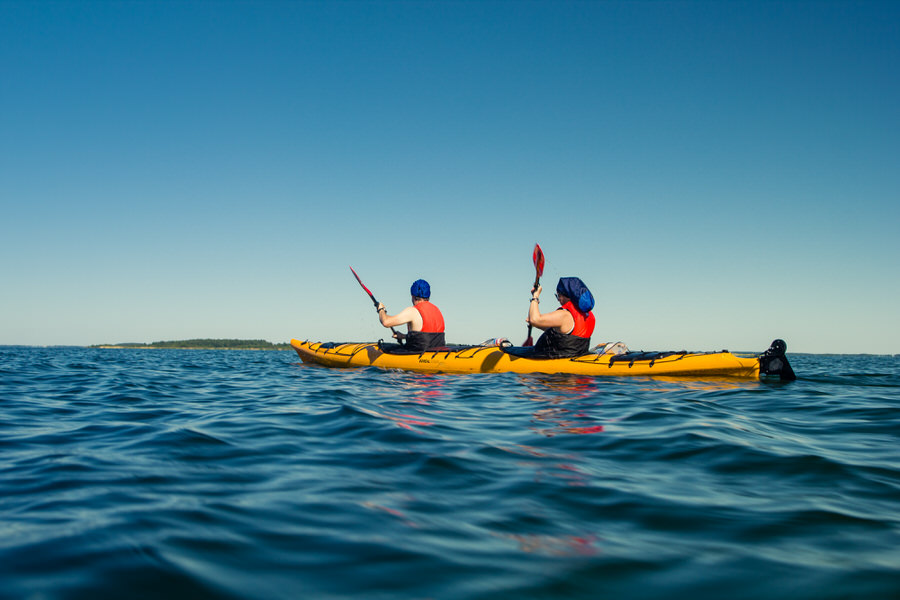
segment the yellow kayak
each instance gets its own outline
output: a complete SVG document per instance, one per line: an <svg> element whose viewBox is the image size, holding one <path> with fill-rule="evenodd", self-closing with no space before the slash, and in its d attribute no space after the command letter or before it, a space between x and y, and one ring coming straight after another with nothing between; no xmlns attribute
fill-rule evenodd
<svg viewBox="0 0 900 600"><path fill-rule="evenodd" d="M495 346L452 346L423 352L407 353L397 345L378 342L366 343L326 343L303 341L292 339L291 344L303 362L336 368L371 367L433 373L558 373L595 376L681 376L690 377L705 376L751 378L766 376L776 376L783 380L793 380L795 376L785 356L786 343L776 339L768 351L757 356L741 357L727 351L703 353L687 352L631 352L615 355L594 353L572 358L552 359L528 358L522 348L506 348Z"/></svg>

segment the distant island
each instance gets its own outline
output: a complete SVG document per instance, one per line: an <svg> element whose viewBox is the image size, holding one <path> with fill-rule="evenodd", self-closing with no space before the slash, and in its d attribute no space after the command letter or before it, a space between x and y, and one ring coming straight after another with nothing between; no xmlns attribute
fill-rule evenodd
<svg viewBox="0 0 900 600"><path fill-rule="evenodd" d="M274 343L264 340L218 339L190 339L177 341L160 341L149 343L128 343L100 344L89 346L91 348L127 348L150 349L214 349L243 350L287 350L291 349L290 343Z"/></svg>

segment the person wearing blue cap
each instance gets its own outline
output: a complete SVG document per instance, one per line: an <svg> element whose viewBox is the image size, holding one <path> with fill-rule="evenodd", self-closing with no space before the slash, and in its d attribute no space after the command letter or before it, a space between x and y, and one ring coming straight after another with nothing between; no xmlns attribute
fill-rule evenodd
<svg viewBox="0 0 900 600"><path fill-rule="evenodd" d="M408 330L406 334L395 333L394 337L401 341L405 338L405 349L413 351L422 351L445 346L444 321L441 311L430 300L431 291L428 282L422 279L417 279L412 285L410 289L413 304L396 315L388 315L383 303L378 303L377 307L380 323L387 328L394 327L406 324Z"/></svg>
<svg viewBox="0 0 900 600"><path fill-rule="evenodd" d="M594 299L590 291L579 277L562 277L558 282L556 296L561 306L553 311L541 314L538 307L542 288L538 285L532 289L532 296L529 307L527 323L544 331L534 346L534 358L566 358L584 355L589 352L590 340L595 324L595 318L592 312L594 305Z"/></svg>

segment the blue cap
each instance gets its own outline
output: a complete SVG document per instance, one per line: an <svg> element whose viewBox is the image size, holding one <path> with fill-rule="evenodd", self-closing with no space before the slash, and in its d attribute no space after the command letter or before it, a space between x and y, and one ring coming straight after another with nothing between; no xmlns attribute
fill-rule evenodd
<svg viewBox="0 0 900 600"><path fill-rule="evenodd" d="M592 310L595 304L594 299L590 291L580 278L576 277L565 277L560 278L556 290L558 294L568 297L577 307L581 312L586 313Z"/></svg>
<svg viewBox="0 0 900 600"><path fill-rule="evenodd" d="M410 289L411 296L426 299L430 298L430 286L427 281L421 279L417 279L412 285Z"/></svg>

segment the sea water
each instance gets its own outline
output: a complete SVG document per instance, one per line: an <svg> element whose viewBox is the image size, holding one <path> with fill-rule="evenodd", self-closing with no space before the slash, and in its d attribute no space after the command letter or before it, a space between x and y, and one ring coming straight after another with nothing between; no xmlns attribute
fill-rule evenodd
<svg viewBox="0 0 900 600"><path fill-rule="evenodd" d="M0 599L158 598L314 599L749 598L900 598L900 358L889 356L790 355L798 382L496 374L428 375L372 369L336 370L301 364L293 352L0 347Z"/></svg>

